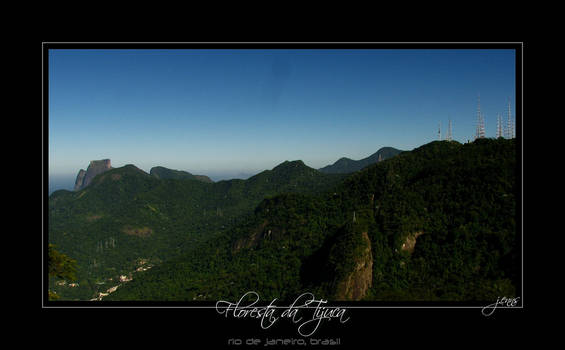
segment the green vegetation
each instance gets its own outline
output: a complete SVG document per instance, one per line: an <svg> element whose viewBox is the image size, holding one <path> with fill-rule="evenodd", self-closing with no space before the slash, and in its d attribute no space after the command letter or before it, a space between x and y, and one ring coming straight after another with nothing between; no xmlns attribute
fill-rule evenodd
<svg viewBox="0 0 565 350"><path fill-rule="evenodd" d="M199 241L194 240L188 248L122 286L104 300L233 300L250 290L258 291L263 299L291 300L302 291L310 291L321 297L330 298L334 295L335 282L352 271L352 262L368 246L361 240L360 232L368 232L373 260L371 287L364 296L366 300L491 301L502 295L511 297L517 294L520 261L516 223L517 169L515 140L480 139L470 144L443 141L431 143L366 168L346 178L337 186L328 178L316 177L317 172L296 162L286 162L247 181L224 182L217 185L228 187L217 195L199 197L199 205L215 205L230 193L233 206L223 208L234 219L223 228L217 226ZM178 218L175 211L161 209L160 196L185 209L191 201L175 197L178 184L159 184L142 197L146 201L151 198L151 206L164 211L171 218ZM266 197L256 207L254 212L237 211L239 202ZM201 223L211 225L221 219L215 216Z"/></svg>
<svg viewBox="0 0 565 350"><path fill-rule="evenodd" d="M60 250L76 259L78 264L77 277L79 287L59 286L53 280L49 287L66 300L88 300L115 285L120 275L128 275L137 269L139 259L146 259L153 267L193 249L241 220L246 214L250 214L265 197L287 192L317 193L333 187L344 177L340 175L326 175L306 166L300 161L284 163L272 170L265 171L247 180L234 180L209 183L192 179L158 179L131 165L113 169L96 176L88 187L78 192L56 191L49 197L49 242L57 245Z"/></svg>
<svg viewBox="0 0 565 350"><path fill-rule="evenodd" d="M49 278L53 278L72 281L76 280L76 260L72 259L56 250L54 244L48 244L48 274ZM48 296L50 300L55 300L59 299L59 295L51 291L48 291Z"/></svg>

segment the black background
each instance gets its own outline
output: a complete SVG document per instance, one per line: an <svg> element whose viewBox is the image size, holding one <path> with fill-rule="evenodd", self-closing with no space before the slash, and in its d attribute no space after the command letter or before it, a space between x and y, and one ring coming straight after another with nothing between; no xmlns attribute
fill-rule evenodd
<svg viewBox="0 0 565 350"><path fill-rule="evenodd" d="M460 345L473 346L492 346L494 341L503 344L520 339L526 334L528 327L543 319L536 307L552 296L543 293L543 282L534 266L541 258L536 252L536 233L532 226L535 222L530 188L534 174L530 160L540 156L534 154L530 145L537 143L533 125L526 116L523 131L519 128L520 120L517 116L517 137L523 132L524 183L524 294L519 308L499 308L489 317L482 316L480 308L384 308L348 309L349 321L343 324L336 320L322 323L312 338L339 338L341 346L310 346L306 348L379 348L417 346L423 342L442 343L455 337ZM118 346L151 345L163 350L170 347L192 349L225 347L232 348L270 348L263 346L266 338L300 338L295 325L283 318L268 330L261 329L260 321L255 319L236 319L218 314L213 308L204 309L168 307L76 307L71 305L63 307L54 307L44 300L45 290L42 284L42 290L35 293L29 300L37 300L41 297L41 309L38 317L29 315L29 319L48 335L47 342L81 347L85 345L103 348ZM523 115L527 116L530 104L528 97L534 94L529 69L535 56L535 44L525 41L523 48ZM261 339L261 346L227 346L229 338L241 339L244 343L249 338ZM352 46L345 44L295 44L288 47L321 47L344 48ZM281 47L278 43L265 44L247 44L255 48ZM17 326L26 329L28 316L17 320ZM35 43L36 55L45 48L44 41ZM386 47L390 45L357 44L357 47ZM234 44L211 44L210 48L230 47ZM42 143L42 158L48 160L46 146ZM44 196L46 201L47 181L45 176ZM492 47L488 44L475 44L481 47ZM450 44L447 48L466 44Z"/></svg>

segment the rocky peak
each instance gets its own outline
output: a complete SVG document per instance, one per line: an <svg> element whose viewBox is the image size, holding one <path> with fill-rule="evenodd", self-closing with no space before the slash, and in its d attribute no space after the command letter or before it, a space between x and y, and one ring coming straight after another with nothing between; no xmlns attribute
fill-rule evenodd
<svg viewBox="0 0 565 350"><path fill-rule="evenodd" d="M89 185L94 177L102 173L112 169L111 164L111 159L104 159L102 160L92 160L89 165L86 171L81 168L76 178L74 190L77 191L83 189Z"/></svg>

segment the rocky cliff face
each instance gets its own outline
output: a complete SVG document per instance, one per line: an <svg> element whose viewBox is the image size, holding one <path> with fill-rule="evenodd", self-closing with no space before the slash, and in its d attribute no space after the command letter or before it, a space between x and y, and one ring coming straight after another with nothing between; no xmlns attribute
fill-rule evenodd
<svg viewBox="0 0 565 350"><path fill-rule="evenodd" d="M94 177L102 173L112 169L110 159L105 159L101 160L95 160L91 161L86 171L81 169L78 174L75 182L75 186L74 190L77 191L83 189L89 185Z"/></svg>
<svg viewBox="0 0 565 350"><path fill-rule="evenodd" d="M86 171L82 169L80 169L76 179L75 182L74 190L76 191L80 190L84 181L84 178L86 174Z"/></svg>
<svg viewBox="0 0 565 350"><path fill-rule="evenodd" d="M343 278L337 282L337 285L335 295L336 300L359 300L365 296L372 283L372 275L373 259L371 249L371 243L366 231L361 234L364 248L362 250L361 254L355 256L353 260L353 269Z"/></svg>

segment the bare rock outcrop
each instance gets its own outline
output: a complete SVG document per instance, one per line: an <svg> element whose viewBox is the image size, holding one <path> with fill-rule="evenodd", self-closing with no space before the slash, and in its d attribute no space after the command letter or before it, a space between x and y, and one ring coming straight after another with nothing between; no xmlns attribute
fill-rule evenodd
<svg viewBox="0 0 565 350"><path fill-rule="evenodd" d="M401 249L402 251L406 251L410 253L412 253L414 250L416 243L418 237L423 234L423 231L417 231L419 232L414 232L408 235L407 236L404 243L402 244Z"/></svg>
<svg viewBox="0 0 565 350"><path fill-rule="evenodd" d="M76 179L75 182L74 190L77 191L81 189L82 185L84 182L84 178L86 174L86 171L82 169L80 169Z"/></svg>
<svg viewBox="0 0 565 350"><path fill-rule="evenodd" d="M75 184L74 190L77 191L83 189L89 185L93 181L94 177L111 169L112 169L111 164L111 159L104 159L102 160L95 160L91 161L86 171L82 169L79 172L76 179Z"/></svg>
<svg viewBox="0 0 565 350"><path fill-rule="evenodd" d="M364 247L361 254L355 256L352 270L342 279L337 283L335 297L338 300L359 300L363 298L372 284L372 276L373 260L371 248L371 243L366 231L361 233Z"/></svg>
<svg viewBox="0 0 565 350"><path fill-rule="evenodd" d="M232 252L236 253L243 248L252 248L256 246L259 242L261 238L262 238L266 235L270 235L271 231L263 232L268 223L265 219L258 227L251 231L249 235L241 238L234 242L232 246Z"/></svg>

